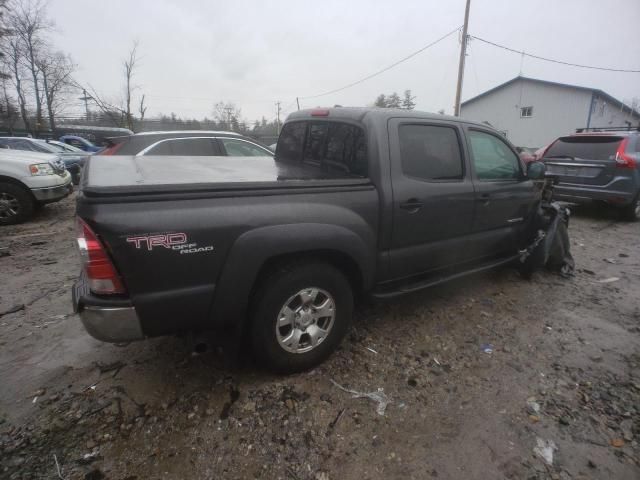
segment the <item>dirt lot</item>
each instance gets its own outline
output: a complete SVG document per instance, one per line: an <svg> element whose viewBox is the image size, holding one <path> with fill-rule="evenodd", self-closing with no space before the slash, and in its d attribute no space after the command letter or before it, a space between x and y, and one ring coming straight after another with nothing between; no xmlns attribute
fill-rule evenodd
<svg viewBox="0 0 640 480"><path fill-rule="evenodd" d="M129 479L165 478L362 479L402 478L475 479L640 479L640 224L619 222L608 208L577 208L570 229L578 273L570 280L541 271L528 283L510 268L480 275L387 303L360 306L352 333L329 362L306 374L284 377L269 376L250 363L229 368L218 353L194 355L183 339L163 338L125 345L104 344L89 337L72 311L69 289L80 267L73 241L73 199L45 208L32 223L0 229L0 478ZM381 416L381 404L369 398L355 398L332 382L352 391L382 393L389 402Z"/></svg>

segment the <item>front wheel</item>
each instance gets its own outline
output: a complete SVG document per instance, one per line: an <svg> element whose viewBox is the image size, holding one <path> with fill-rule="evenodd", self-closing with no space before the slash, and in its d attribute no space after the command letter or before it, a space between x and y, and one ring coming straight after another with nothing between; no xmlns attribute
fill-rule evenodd
<svg viewBox="0 0 640 480"><path fill-rule="evenodd" d="M292 373L306 370L316 366L326 359L337 347L347 332L350 324L353 310L353 296L351 286L343 274L331 265L320 263L299 263L282 267L276 270L262 282L252 306L251 341L254 353L261 364L271 370L283 373Z"/></svg>
<svg viewBox="0 0 640 480"><path fill-rule="evenodd" d="M10 183L0 182L0 226L14 224L22 222L31 217L35 209L35 202L29 191L17 185Z"/></svg>

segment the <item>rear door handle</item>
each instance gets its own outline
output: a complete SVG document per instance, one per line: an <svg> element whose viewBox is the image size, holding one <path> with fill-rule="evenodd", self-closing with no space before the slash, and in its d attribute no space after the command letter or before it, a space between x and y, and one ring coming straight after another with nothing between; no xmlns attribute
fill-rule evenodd
<svg viewBox="0 0 640 480"><path fill-rule="evenodd" d="M418 211L422 208L423 204L423 203L418 200L419 199L411 198L405 202L400 204L400 208L404 210L406 210L410 213L414 213Z"/></svg>

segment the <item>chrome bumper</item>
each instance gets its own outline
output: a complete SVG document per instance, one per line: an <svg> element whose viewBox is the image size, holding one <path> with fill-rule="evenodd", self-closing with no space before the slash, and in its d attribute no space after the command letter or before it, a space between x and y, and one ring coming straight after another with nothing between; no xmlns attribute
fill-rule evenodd
<svg viewBox="0 0 640 480"><path fill-rule="evenodd" d="M37 201L45 203L49 203L54 202L60 200L64 198L73 192L73 185L71 182L70 176L67 183L53 187L32 189L32 192Z"/></svg>
<svg viewBox="0 0 640 480"><path fill-rule="evenodd" d="M140 322L134 307L121 307L113 308L109 307L87 306L81 306L79 309L79 315L84 326L88 333L95 338L102 341L115 343L129 341L140 340L144 338Z"/></svg>

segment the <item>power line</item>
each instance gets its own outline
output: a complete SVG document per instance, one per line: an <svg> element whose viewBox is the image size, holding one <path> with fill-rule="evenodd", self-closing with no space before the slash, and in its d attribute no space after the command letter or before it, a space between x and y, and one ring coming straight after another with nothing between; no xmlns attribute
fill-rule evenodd
<svg viewBox="0 0 640 480"><path fill-rule="evenodd" d="M640 73L640 70L612 68L584 65L548 58L520 51L482 38L470 35L470 38L481 41L482 42L508 51L540 60L574 67L613 72L630 73Z"/></svg>
<svg viewBox="0 0 640 480"><path fill-rule="evenodd" d="M457 32L461 27L460 25L453 30L443 36L405 57L382 69L361 79L339 88L330 91L315 95L303 97L297 97L300 99L311 99L320 97L335 93L352 87L381 74L410 59Z"/></svg>

